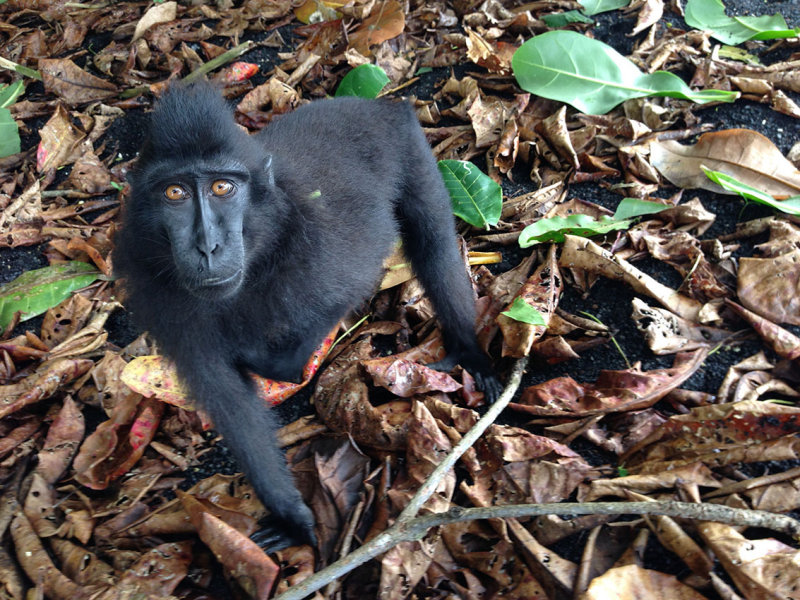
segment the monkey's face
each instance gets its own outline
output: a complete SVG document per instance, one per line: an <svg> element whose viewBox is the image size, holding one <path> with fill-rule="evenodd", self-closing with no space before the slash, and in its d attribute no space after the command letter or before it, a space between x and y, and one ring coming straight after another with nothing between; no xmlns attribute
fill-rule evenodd
<svg viewBox="0 0 800 600"><path fill-rule="evenodd" d="M160 210L163 217L163 225L170 243L175 274L180 285L195 296L211 300L224 299L235 295L240 288L246 274L245 245L243 230L250 192L250 182L247 170L194 168L191 172L166 175L151 186L151 194L160 196Z"/></svg>

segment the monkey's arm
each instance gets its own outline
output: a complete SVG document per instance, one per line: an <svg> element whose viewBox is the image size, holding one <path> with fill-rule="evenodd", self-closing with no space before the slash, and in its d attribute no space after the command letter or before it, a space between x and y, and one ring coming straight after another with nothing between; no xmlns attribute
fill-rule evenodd
<svg viewBox="0 0 800 600"><path fill-rule="evenodd" d="M198 404L208 412L217 431L223 435L226 444L254 487L258 496L271 512L284 522L287 540L298 541L315 544L314 517L295 485L283 454L276 444L277 425L273 413L257 393L254 385L248 376L239 372L235 367L222 363L219 357L208 357L201 362L188 363L184 356L178 363L178 371L186 381Z"/></svg>

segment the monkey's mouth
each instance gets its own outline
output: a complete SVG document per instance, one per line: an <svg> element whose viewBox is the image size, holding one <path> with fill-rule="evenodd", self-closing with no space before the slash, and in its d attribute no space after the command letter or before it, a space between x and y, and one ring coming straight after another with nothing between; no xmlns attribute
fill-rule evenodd
<svg viewBox="0 0 800 600"><path fill-rule="evenodd" d="M239 269L232 274L226 277L210 277L199 280L199 286L203 288L211 288L222 287L234 282L241 276L243 270Z"/></svg>

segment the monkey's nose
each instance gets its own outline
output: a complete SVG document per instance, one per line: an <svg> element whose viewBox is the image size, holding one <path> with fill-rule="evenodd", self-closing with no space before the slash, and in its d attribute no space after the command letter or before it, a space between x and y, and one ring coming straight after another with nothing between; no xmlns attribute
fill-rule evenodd
<svg viewBox="0 0 800 600"><path fill-rule="evenodd" d="M204 260L203 261L208 268L211 268L212 264L212 258L215 253L220 249L220 245L216 243L213 244L199 243L196 245L196 249Z"/></svg>

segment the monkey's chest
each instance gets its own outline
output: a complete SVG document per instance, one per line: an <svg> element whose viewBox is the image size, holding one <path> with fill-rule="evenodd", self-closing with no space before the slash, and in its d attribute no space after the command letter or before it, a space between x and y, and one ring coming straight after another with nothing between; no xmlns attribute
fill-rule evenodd
<svg viewBox="0 0 800 600"><path fill-rule="evenodd" d="M309 337L304 339L290 339L277 346L265 344L254 344L242 350L239 359L239 366L247 371L269 379L298 383L302 381L303 377L302 373L307 361L321 340Z"/></svg>

